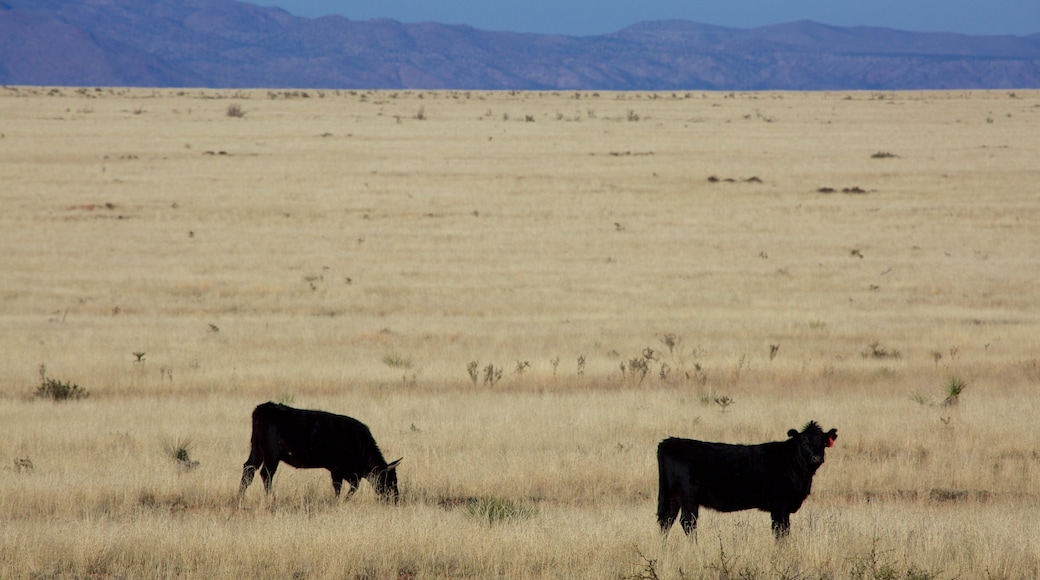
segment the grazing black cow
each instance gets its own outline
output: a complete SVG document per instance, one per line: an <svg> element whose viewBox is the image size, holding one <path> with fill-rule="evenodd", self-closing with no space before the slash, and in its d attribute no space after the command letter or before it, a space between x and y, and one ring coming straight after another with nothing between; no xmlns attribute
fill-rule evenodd
<svg viewBox="0 0 1040 580"><path fill-rule="evenodd" d="M810 492L813 475L824 462L825 449L832 446L837 436L836 428L824 433L816 421L810 421L801 432L790 429L787 440L753 445L739 445L674 438L665 439L658 446L659 483L658 522L665 533L670 529L681 509L681 525L687 535L695 532L700 506L723 512L757 509L769 512L772 518L772 529L778 540L790 532L790 515L798 510Z"/></svg>
<svg viewBox="0 0 1040 580"><path fill-rule="evenodd" d="M387 464L368 427L353 418L321 411L296 409L269 401L256 407L252 415L251 453L244 465L239 494L243 495L259 469L266 492L270 493L274 474L281 460L295 468L324 468L330 471L335 494L339 497L343 481L349 484L348 497L356 491L361 478L367 478L377 492L384 500L396 503L399 495L396 468L402 459Z"/></svg>

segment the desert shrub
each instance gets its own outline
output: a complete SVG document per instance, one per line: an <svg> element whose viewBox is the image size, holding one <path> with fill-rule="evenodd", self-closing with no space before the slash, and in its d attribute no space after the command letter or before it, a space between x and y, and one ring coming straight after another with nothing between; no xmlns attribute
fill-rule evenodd
<svg viewBox="0 0 1040 580"><path fill-rule="evenodd" d="M85 389L76 384L67 381L63 382L59 380L47 377L45 365L41 364L39 370L40 377L41 381L35 392L36 396L42 398L47 398L57 401L86 398L89 396L89 392Z"/></svg>
<svg viewBox="0 0 1040 580"><path fill-rule="evenodd" d="M889 358L901 359L901 353L897 350L891 350L882 346L879 341L874 341L868 345L868 350L861 352L861 357L866 358L882 359Z"/></svg>

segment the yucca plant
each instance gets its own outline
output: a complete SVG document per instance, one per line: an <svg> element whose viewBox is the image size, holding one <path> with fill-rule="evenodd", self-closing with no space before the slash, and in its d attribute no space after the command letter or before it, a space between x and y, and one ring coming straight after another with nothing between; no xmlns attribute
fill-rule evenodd
<svg viewBox="0 0 1040 580"><path fill-rule="evenodd" d="M967 385L961 378L953 376L945 384L944 389L946 396L943 402L943 406L953 406L959 403L959 398Z"/></svg>
<svg viewBox="0 0 1040 580"><path fill-rule="evenodd" d="M174 441L165 443L164 447L166 454L177 463L180 468L184 470L191 470L198 466L199 462L192 459L190 454L194 447L193 442L188 438L179 438Z"/></svg>

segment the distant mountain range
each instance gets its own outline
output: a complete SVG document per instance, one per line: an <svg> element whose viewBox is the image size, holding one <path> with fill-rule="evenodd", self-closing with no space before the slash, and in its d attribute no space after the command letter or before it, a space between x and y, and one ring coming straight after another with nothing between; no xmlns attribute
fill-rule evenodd
<svg viewBox="0 0 1040 580"><path fill-rule="evenodd" d="M0 85L198 87L221 88L302 88L552 90L817 90L984 89L1040 88L1040 36L977 36L937 33L915 33L882 28L828 26L807 21L750 29L734 29L682 21L643 22L612 34L580 37L496 32L432 23L406 24L390 20L354 21L338 16L303 19L279 9L230 0L0 0Z"/></svg>

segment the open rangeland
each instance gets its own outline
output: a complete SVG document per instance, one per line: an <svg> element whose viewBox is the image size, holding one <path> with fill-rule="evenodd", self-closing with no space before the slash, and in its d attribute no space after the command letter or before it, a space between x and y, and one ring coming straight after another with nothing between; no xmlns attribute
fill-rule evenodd
<svg viewBox="0 0 1040 580"><path fill-rule="evenodd" d="M318 91L241 91L1 87L0 109L0 578L260 577L265 578L1033 578L1040 571L1040 91L869 93L537 93ZM662 539L656 520L656 445L667 436L744 444L778 440L811 419L840 433L785 541L774 542L768 513L702 511L696 541L676 531ZM384 505L366 482L350 500L334 498L328 471L279 468L270 498L256 485L239 501L238 484L249 450L251 410L267 400L353 416L368 425L387 458L399 458L400 504Z"/></svg>

